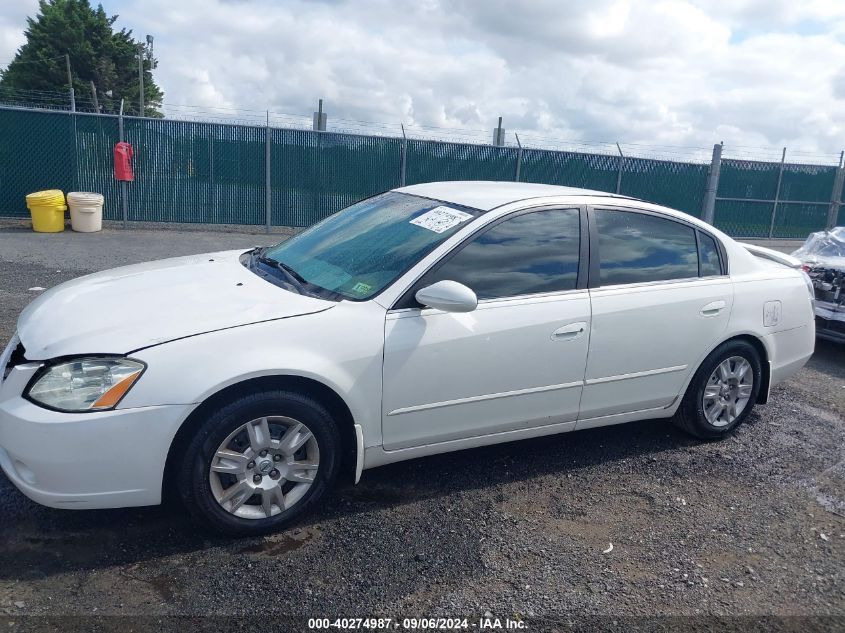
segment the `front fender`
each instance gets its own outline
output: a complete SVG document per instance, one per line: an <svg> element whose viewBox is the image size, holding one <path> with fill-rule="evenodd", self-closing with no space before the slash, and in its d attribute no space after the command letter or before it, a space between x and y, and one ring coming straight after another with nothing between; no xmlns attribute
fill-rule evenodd
<svg viewBox="0 0 845 633"><path fill-rule="evenodd" d="M297 376L312 379L332 389L344 400L356 424L361 424L366 446L381 445L381 416L382 370L385 309L372 302L356 303L342 302L334 309L319 313L239 327L200 335L148 348L131 355L147 363L147 370L118 407L125 408L163 404L198 404L227 387L249 379L266 376Z"/></svg>

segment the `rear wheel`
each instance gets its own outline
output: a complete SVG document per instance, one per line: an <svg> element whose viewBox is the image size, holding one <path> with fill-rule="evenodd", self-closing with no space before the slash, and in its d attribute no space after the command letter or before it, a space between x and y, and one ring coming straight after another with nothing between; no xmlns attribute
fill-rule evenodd
<svg viewBox="0 0 845 633"><path fill-rule="evenodd" d="M186 451L179 478L179 489L183 500L193 516L216 531L232 535L255 535L277 530L317 503L337 478L340 450L340 438L338 430L327 410L318 402L305 395L280 390L244 396L219 410L202 423Z"/></svg>
<svg viewBox="0 0 845 633"><path fill-rule="evenodd" d="M679 428L699 438L714 439L728 435L749 415L756 401L762 381L761 363L757 350L747 341L737 340L723 343L706 358L692 379L674 421Z"/></svg>

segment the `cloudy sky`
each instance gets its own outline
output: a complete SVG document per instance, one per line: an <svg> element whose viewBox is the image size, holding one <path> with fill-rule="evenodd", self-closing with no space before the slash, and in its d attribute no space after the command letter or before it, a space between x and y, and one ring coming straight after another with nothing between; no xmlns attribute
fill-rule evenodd
<svg viewBox="0 0 845 633"><path fill-rule="evenodd" d="M501 114L505 127L529 139L553 138L662 146L710 147L720 140L730 147L780 148L834 154L845 148L845 0L530 0L321 0L104 0L104 8L138 36L153 33L159 68L155 74L169 104L309 114L321 96L331 121L342 119L490 131ZM25 16L35 14L37 0L16 0L0 5L0 66L5 66L21 43Z"/></svg>

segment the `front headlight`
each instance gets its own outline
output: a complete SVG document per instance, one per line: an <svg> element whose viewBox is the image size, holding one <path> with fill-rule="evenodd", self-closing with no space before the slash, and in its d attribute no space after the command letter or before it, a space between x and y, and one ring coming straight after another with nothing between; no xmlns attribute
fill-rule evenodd
<svg viewBox="0 0 845 633"><path fill-rule="evenodd" d="M103 410L114 408L144 371L145 365L141 362L120 358L82 358L62 362L49 367L40 374L29 388L26 395L33 401L48 407L65 411L76 412Z"/></svg>

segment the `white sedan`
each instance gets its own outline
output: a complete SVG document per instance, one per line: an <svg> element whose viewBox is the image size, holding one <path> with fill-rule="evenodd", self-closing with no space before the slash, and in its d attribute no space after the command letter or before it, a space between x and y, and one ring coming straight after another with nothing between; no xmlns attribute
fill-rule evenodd
<svg viewBox="0 0 845 633"><path fill-rule="evenodd" d="M673 418L681 428L702 439L726 436L768 397L771 388L800 369L813 352L815 336L811 291L796 259L767 250L743 245L689 215L630 198L581 189L514 183L446 182L408 186L359 202L277 246L178 258L115 269L67 282L41 295L21 314L16 333L0 360L0 465L10 480L30 499L57 508L104 508L156 504L172 489L203 524L228 534L256 534L276 529L319 502L342 471L357 482L363 470L411 458L520 439L651 418Z"/></svg>

